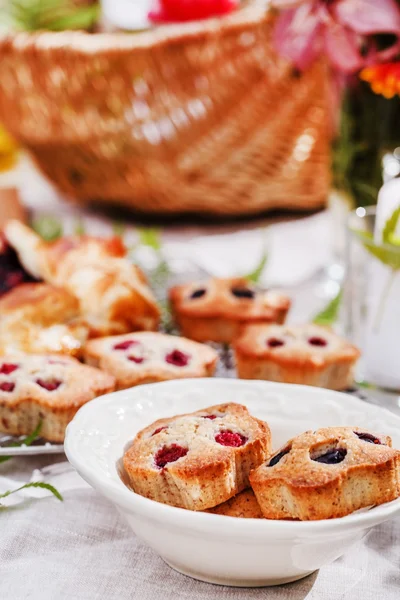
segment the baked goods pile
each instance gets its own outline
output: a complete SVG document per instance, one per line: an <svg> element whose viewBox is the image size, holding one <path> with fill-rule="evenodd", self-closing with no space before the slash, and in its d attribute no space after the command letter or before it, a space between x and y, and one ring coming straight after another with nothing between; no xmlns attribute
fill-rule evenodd
<svg viewBox="0 0 400 600"><path fill-rule="evenodd" d="M392 449L391 438L356 427L330 427L304 433L289 441L277 452L271 454L271 432L268 424L252 417L244 406L231 403L211 407L189 414L159 420L139 432L122 459L131 490L152 500L187 509L243 518L318 520L342 517L360 509L388 502L400 497L400 451Z"/></svg>
<svg viewBox="0 0 400 600"><path fill-rule="evenodd" d="M39 361L46 361L49 369L55 354L73 357L92 366L91 374L100 378L106 373L108 377L107 391L148 383L180 378L213 376L218 357L215 349L200 342L233 344L239 377L305 384L338 389L351 386L353 367L359 355L357 349L328 330L314 326L286 327L284 323L292 301L286 296L274 291L261 291L244 278L222 278L176 286L168 291L172 312L183 338L159 333L161 311L142 271L127 258L127 251L119 237L101 238L83 235L62 238L52 242L43 241L33 230L18 221L9 221L5 226L0 242L0 355L8 362L22 364L29 354ZM3 390L0 407L0 432L28 434L37 427L32 415L37 413L40 419L50 423L60 406L71 419L82 401L73 402L66 385L60 387L46 410L27 411L30 401L37 408L37 388L18 385L11 391ZM68 421L62 418L54 429L42 426L42 435L50 440L62 439L61 424ZM95 387L92 395L84 394L85 402L104 391ZM58 374L49 373L50 377L58 379ZM69 397L69 410L64 410ZM15 418L10 420L10 410Z"/></svg>

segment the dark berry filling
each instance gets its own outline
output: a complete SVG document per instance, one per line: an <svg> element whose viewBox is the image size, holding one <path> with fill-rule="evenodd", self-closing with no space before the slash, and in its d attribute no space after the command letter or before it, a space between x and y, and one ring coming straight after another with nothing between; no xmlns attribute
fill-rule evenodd
<svg viewBox="0 0 400 600"><path fill-rule="evenodd" d="M311 459L317 462L330 465L338 464L342 462L345 458L347 454L347 450L342 448L338 448L329 451L322 455Z"/></svg>
<svg viewBox="0 0 400 600"><path fill-rule="evenodd" d="M215 420L217 417L217 415L206 415L202 417L205 419L211 420Z"/></svg>
<svg viewBox="0 0 400 600"><path fill-rule="evenodd" d="M273 467L274 466L280 462L282 458L290 452L291 448L288 448L281 451L274 456L272 458L269 462L267 466L269 467Z"/></svg>
<svg viewBox="0 0 400 600"><path fill-rule="evenodd" d="M22 266L16 252L7 243L3 236L0 240L0 296L6 293L22 283L35 282L36 280L27 273Z"/></svg>
<svg viewBox="0 0 400 600"><path fill-rule="evenodd" d="M165 446L159 450L155 456L155 463L158 468L163 468L169 463L174 462L183 457L188 453L188 449L183 447L176 444L172 444L171 446Z"/></svg>
<svg viewBox="0 0 400 600"><path fill-rule="evenodd" d="M255 296L255 291L248 288L242 288L236 287L238 288L232 288L231 292L234 296L238 298L249 299L253 299Z"/></svg>
<svg viewBox="0 0 400 600"><path fill-rule="evenodd" d="M7 375L12 373L20 367L16 364L10 363L3 363L0 368L0 374L3 374Z"/></svg>
<svg viewBox="0 0 400 600"><path fill-rule="evenodd" d="M285 345L285 343L283 340L276 338L271 338L267 341L267 345L272 348L275 348L280 347Z"/></svg>
<svg viewBox="0 0 400 600"><path fill-rule="evenodd" d="M206 289L202 288L203 289L198 289L193 292L190 297L190 299L197 299L203 297L206 293Z"/></svg>
<svg viewBox="0 0 400 600"><path fill-rule="evenodd" d="M58 389L62 383L60 380L52 379L41 379L41 378L36 380L36 383L40 386L48 391L54 391Z"/></svg>
<svg viewBox="0 0 400 600"><path fill-rule="evenodd" d="M4 382L0 383L0 390L6 392L12 392L15 388L15 383L13 382Z"/></svg>
<svg viewBox="0 0 400 600"><path fill-rule="evenodd" d="M316 336L312 336L314 337L309 338L308 343L311 345L319 347L323 347L327 346L327 341L323 338Z"/></svg>
<svg viewBox="0 0 400 600"><path fill-rule="evenodd" d="M153 436L157 434L166 429L167 429L167 426L163 426L159 428L154 431L152 435Z"/></svg>
<svg viewBox="0 0 400 600"><path fill-rule="evenodd" d="M357 437L365 442L379 445L383 443L376 437L371 434L367 433L362 433L354 432Z"/></svg>
<svg viewBox="0 0 400 600"><path fill-rule="evenodd" d="M137 344L138 344L138 342L133 340L127 340L123 342L121 342L119 343L114 346L113 349L118 351L122 351L130 349L133 346Z"/></svg>
<svg viewBox="0 0 400 600"><path fill-rule="evenodd" d="M128 357L128 360L137 364L142 364L144 361L144 357L136 356L133 355Z"/></svg>
<svg viewBox="0 0 400 600"><path fill-rule="evenodd" d="M225 446L234 447L240 447L244 445L247 441L246 437L239 433L233 432L229 430L225 430L227 431L222 431L215 436L215 441L221 445Z"/></svg>
<svg viewBox="0 0 400 600"><path fill-rule="evenodd" d="M176 366L181 367L185 367L189 363L190 357L190 356L177 349L173 350L173 351L166 355L165 359L167 363Z"/></svg>

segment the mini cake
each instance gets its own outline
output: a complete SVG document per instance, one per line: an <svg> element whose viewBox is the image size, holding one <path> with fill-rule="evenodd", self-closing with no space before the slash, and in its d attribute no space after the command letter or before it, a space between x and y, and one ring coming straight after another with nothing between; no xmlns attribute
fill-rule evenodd
<svg viewBox="0 0 400 600"><path fill-rule="evenodd" d="M56 442L63 442L66 427L81 406L96 397L115 390L115 381L112 376L97 369L82 364L70 357L55 355L26 355L0 357L0 431L14 436L28 435L34 431L40 421L42 423L40 435L45 439Z"/></svg>
<svg viewBox="0 0 400 600"><path fill-rule="evenodd" d="M268 380L278 382L302 384L337 390L342 390L351 387L353 383L353 368L360 354L358 349L326 328L310 324L303 326L280 326L274 325L250 326L236 342L234 346L238 376L243 379L253 379Z"/></svg>
<svg viewBox="0 0 400 600"><path fill-rule="evenodd" d="M245 326L254 323L260 324L267 323L284 323L291 301L286 296L270 291L259 291L245 279L241 278L234 279L212 279L207 281L190 283L171 288L169 295L172 309L175 319L183 335L197 341L211 341L223 343L230 343L240 335Z"/></svg>
<svg viewBox="0 0 400 600"><path fill-rule="evenodd" d="M159 322L160 311L141 271L126 258L126 249L119 238L104 239L86 236L62 238L54 242L45 242L33 231L18 221L10 221L6 226L4 232L8 242L16 251L23 267L34 278L59 287L64 287L79 300L81 314L89 328L91 337L119 334L137 330L156 330Z"/></svg>
<svg viewBox="0 0 400 600"><path fill-rule="evenodd" d="M199 511L205 510L223 503L249 486L249 473L264 461L270 450L270 431L267 424L252 417L244 406L231 403L211 407L189 414L159 420L140 432L136 437L131 447L124 455L123 463L132 488L137 493L153 500L178 507Z"/></svg>
<svg viewBox="0 0 400 600"><path fill-rule="evenodd" d="M252 489L248 489L243 491L226 502L208 510L206 512L219 515L240 518L254 518L259 519L263 518L263 514Z"/></svg>
<svg viewBox="0 0 400 600"><path fill-rule="evenodd" d="M372 433L357 427L323 428L314 432L309 431L295 438L289 442L265 463L251 473L250 480L264 517L270 519L287 519L316 520L342 517L359 509L381 504L396 499L400 494L400 452L391 448L391 441L389 437Z"/></svg>
<svg viewBox="0 0 400 600"><path fill-rule="evenodd" d="M27 353L59 353L74 356L80 356L88 334L87 328L81 321L79 313L79 301L65 289L39 283L23 283L0 298L0 354Z"/></svg>
<svg viewBox="0 0 400 600"><path fill-rule="evenodd" d="M118 389L123 389L142 384L182 378L201 377L206 377L214 374L218 357L216 351L209 347L186 339L160 333L148 332L141 332L120 336L113 336L89 341L85 348L85 361L110 373L116 378Z"/></svg>

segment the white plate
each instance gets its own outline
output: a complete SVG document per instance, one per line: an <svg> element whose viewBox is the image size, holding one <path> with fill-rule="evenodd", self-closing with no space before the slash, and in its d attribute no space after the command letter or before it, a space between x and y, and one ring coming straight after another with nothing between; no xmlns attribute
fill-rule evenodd
<svg viewBox="0 0 400 600"><path fill-rule="evenodd" d="M240 586L274 585L299 579L341 556L351 544L361 538L368 528L400 513L400 500L344 517L327 521L299 522L239 519L188 511L164 505L139 496L128 489L119 477L118 466L126 446L139 430L159 418L192 411L223 402L238 402L246 405L253 415L268 421L273 432L273 447L277 448L295 435L307 430L327 426L360 426L374 432L391 435L395 446L400 447L400 418L382 409L346 395L321 389L264 382L215 379L198 379L174 381L138 387L114 393L92 401L81 409L67 429L65 447L68 458L85 480L115 504L125 516L135 533L149 544L172 567L185 574L209 582Z"/></svg>

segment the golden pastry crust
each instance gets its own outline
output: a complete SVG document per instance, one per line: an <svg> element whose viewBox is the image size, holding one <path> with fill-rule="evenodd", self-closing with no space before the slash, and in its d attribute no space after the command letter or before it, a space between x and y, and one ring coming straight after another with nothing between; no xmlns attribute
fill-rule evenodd
<svg viewBox="0 0 400 600"><path fill-rule="evenodd" d="M226 501L249 486L249 473L263 462L270 451L271 435L267 424L251 417L246 407L231 403L211 407L189 414L159 420L140 432L123 458L124 467L133 490L139 494L162 503L197 511L205 510Z"/></svg>
<svg viewBox="0 0 400 600"><path fill-rule="evenodd" d="M90 336L94 337L124 333L137 330L156 330L159 322L160 311L141 271L126 258L126 250L119 238L104 239L87 236L64 238L52 243L45 242L25 225L16 221L10 221L5 228L5 235L10 245L16 250L25 269L38 279L57 286L64 287L79 300L81 313L90 329Z"/></svg>
<svg viewBox="0 0 400 600"><path fill-rule="evenodd" d="M265 519L285 519L318 520L342 517L360 509L394 500L400 495L400 452L391 448L391 441L389 437L372 433L357 427L323 428L314 432L309 431L291 440L265 463L250 474L250 481Z"/></svg>
<svg viewBox="0 0 400 600"><path fill-rule="evenodd" d="M172 309L176 320L182 332L186 337L199 341L213 341L223 343L230 343L240 335L246 325L254 323L283 323L285 319L291 303L289 298L281 294L270 291L258 291L244 278L233 278L219 279L215 278L207 281L194 282L174 287L170 290L169 296Z"/></svg>
<svg viewBox="0 0 400 600"><path fill-rule="evenodd" d="M39 422L43 422L40 435L50 441L63 442L66 427L81 406L96 397L115 390L115 381L112 376L97 369L82 364L70 357L55 355L34 355L16 356L0 357L0 431L13 435L28 435L34 431Z"/></svg>
<svg viewBox="0 0 400 600"><path fill-rule="evenodd" d="M0 355L18 353L57 353L78 356L82 355L82 349L88 335L87 327L82 322L79 315L79 301L65 289L38 283L26 283L18 286L0 298Z"/></svg>
<svg viewBox="0 0 400 600"><path fill-rule="evenodd" d="M206 512L223 516L228 516L238 518L252 518L259 519L264 518L263 514L252 489L248 489L243 491L229 500L213 508L207 510Z"/></svg>
<svg viewBox="0 0 400 600"><path fill-rule="evenodd" d="M142 384L184 378L210 377L214 374L218 358L217 352L208 346L191 341L184 338L153 332L138 332L119 336L113 336L89 341L85 346L84 359L87 363L100 368L112 374L116 379L118 389L123 389Z"/></svg>
<svg viewBox="0 0 400 600"><path fill-rule="evenodd" d="M235 343L234 347L238 376L243 379L255 379L308 385L337 390L349 389L354 383L353 368L360 355L359 350L354 346L325 327L310 324L302 326L283 326L273 325L249 326Z"/></svg>

